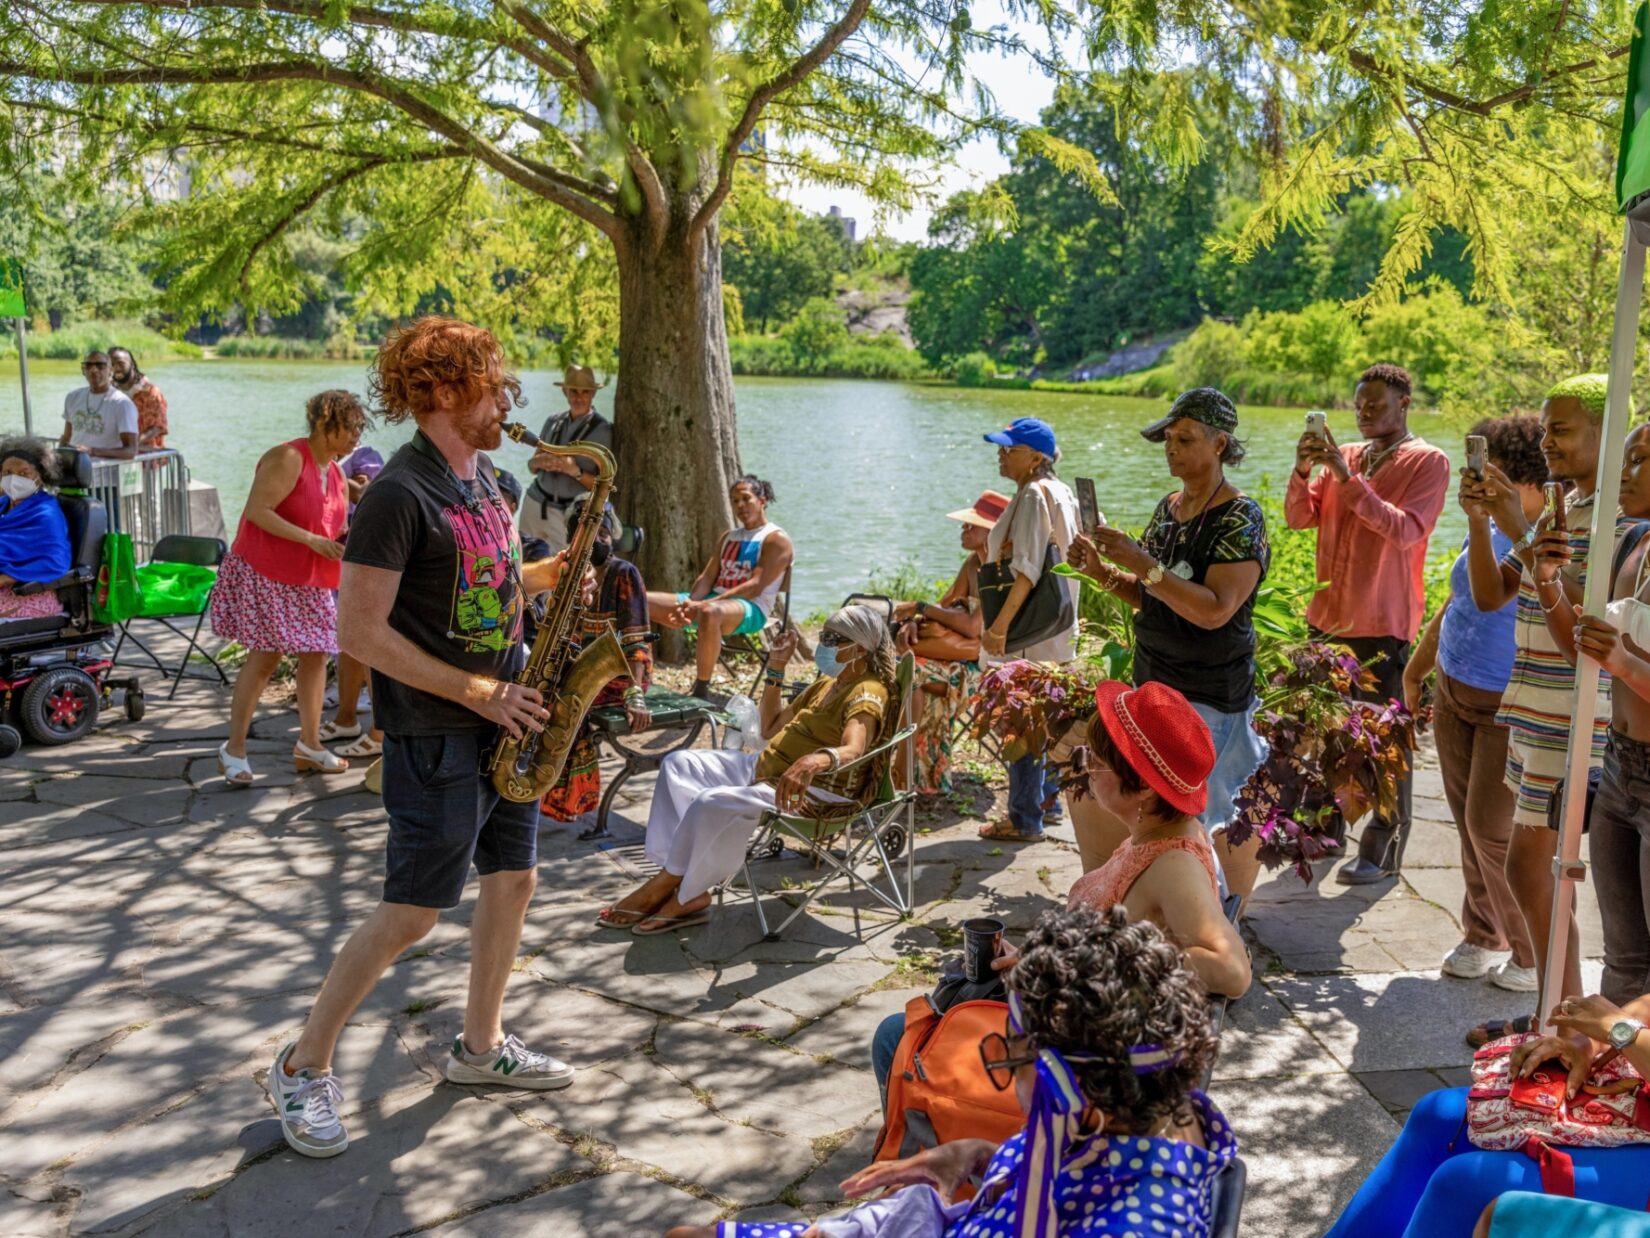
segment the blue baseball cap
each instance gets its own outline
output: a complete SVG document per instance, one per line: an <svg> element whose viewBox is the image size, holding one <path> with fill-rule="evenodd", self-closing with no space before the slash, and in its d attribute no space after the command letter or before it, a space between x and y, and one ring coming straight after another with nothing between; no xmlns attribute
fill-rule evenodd
<svg viewBox="0 0 1650 1238"><path fill-rule="evenodd" d="M1000 447L1027 446L1052 460L1056 451L1056 439L1052 428L1045 422L1037 418L1026 417L1015 420L1003 430L985 434L983 439Z"/></svg>

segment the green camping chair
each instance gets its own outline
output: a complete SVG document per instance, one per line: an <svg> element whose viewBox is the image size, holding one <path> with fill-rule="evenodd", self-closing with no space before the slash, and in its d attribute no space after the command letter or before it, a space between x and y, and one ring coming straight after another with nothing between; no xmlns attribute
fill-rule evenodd
<svg viewBox="0 0 1650 1238"><path fill-rule="evenodd" d="M169 534L156 543L149 563L138 569L138 580L144 591L144 602L138 613L121 624L121 634L111 661L118 662L125 643L130 640L164 676L174 679L167 698L171 700L188 670L191 657L197 654L208 663L221 685L230 683L216 657L199 643L217 571L228 550L221 538ZM170 667L131 629L141 619L157 622L188 643L175 669ZM191 618L195 621L192 628L172 622ZM189 673L190 678L213 678L209 675Z"/></svg>
<svg viewBox="0 0 1650 1238"><path fill-rule="evenodd" d="M813 782L812 786L843 798L835 801L813 796L802 813L765 812L744 862L743 877L764 936L773 941L832 883L844 879L851 890L861 883L878 901L904 918L910 915L913 906L912 811L915 793L895 788L892 765L897 758L909 759L909 744L916 727L906 724L914 675L914 658L908 653L898 661L895 707L886 714L872 750ZM809 854L817 865L830 869L805 893L781 922L771 928L752 864L779 853L786 845ZM874 875L861 875L856 868L866 860L875 860ZM903 886L893 867L903 850L905 859ZM718 887L719 903L727 888Z"/></svg>

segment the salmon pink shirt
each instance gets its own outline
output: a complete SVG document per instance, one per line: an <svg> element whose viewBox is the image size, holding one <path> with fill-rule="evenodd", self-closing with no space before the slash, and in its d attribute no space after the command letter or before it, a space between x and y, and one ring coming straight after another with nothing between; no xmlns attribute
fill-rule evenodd
<svg viewBox="0 0 1650 1238"><path fill-rule="evenodd" d="M1317 528L1316 567L1318 580L1329 582L1308 604L1307 621L1321 632L1347 637L1394 637L1407 643L1416 637L1425 612L1423 576L1429 538L1446 501L1451 469L1446 453L1415 436L1399 446L1370 479L1362 475L1367 443L1339 447L1353 476L1343 483L1325 468L1308 481L1291 468L1285 503L1286 522L1293 529Z"/></svg>

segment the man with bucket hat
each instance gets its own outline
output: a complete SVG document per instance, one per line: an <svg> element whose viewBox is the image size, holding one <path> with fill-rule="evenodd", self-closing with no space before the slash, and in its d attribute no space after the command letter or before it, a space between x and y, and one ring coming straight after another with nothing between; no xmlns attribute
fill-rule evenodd
<svg viewBox="0 0 1650 1238"><path fill-rule="evenodd" d="M522 536L543 539L553 554L567 547L566 512L574 501L582 497L593 487L596 467L592 461L540 452L534 455L528 466L534 477L521 505L519 524ZM572 365L567 367L559 387L567 397L568 409L549 417L538 435L542 443L562 446L583 442L613 450L613 425L593 408L594 395L602 387L588 366Z"/></svg>

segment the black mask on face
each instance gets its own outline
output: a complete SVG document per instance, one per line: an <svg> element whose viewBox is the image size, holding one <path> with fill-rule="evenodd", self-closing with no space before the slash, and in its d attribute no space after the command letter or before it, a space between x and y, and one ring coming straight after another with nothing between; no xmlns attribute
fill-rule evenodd
<svg viewBox="0 0 1650 1238"><path fill-rule="evenodd" d="M612 552L612 546L610 542L598 538L592 545L590 557L591 566L599 567L606 563Z"/></svg>

